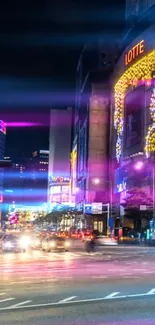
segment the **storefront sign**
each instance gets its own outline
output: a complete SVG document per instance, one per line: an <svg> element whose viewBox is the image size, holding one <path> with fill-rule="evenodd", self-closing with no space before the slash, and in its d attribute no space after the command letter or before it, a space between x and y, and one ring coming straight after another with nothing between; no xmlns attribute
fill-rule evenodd
<svg viewBox="0 0 155 325"><path fill-rule="evenodd" d="M77 172L77 145L76 145L73 150L71 154L71 186L72 194L75 195L76 195L76 188Z"/></svg>
<svg viewBox="0 0 155 325"><path fill-rule="evenodd" d="M57 177L51 177L50 181L52 182L50 183L69 183L70 179L67 177L55 176Z"/></svg>
<svg viewBox="0 0 155 325"><path fill-rule="evenodd" d="M144 40L142 40L142 41L136 44L133 48L129 50L127 54L125 54L125 64L126 66L133 61L133 60L144 52Z"/></svg>
<svg viewBox="0 0 155 325"><path fill-rule="evenodd" d="M120 193L124 191L126 191L126 182L123 181L122 184L118 184L117 187L117 192Z"/></svg>
<svg viewBox="0 0 155 325"><path fill-rule="evenodd" d="M92 212L92 208L91 204L84 204L84 213L87 214L91 214Z"/></svg>
<svg viewBox="0 0 155 325"><path fill-rule="evenodd" d="M92 208L92 214L102 214L102 203L92 203L91 210Z"/></svg>

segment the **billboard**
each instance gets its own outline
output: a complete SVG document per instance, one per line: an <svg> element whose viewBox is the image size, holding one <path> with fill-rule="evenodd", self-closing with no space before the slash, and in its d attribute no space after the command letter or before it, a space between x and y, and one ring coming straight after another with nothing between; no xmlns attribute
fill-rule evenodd
<svg viewBox="0 0 155 325"><path fill-rule="evenodd" d="M73 150L71 154L71 178L72 194L75 195L76 195L76 186L77 170L77 145L76 145Z"/></svg>
<svg viewBox="0 0 155 325"><path fill-rule="evenodd" d="M50 177L50 183L55 184L53 183L57 184L61 183L60 184L66 183L65 184L67 183L68 185L70 181L70 178L68 177L57 176L54 176Z"/></svg>
<svg viewBox="0 0 155 325"><path fill-rule="evenodd" d="M121 167L117 169L116 169L115 173L114 186L114 193L120 193L127 190L128 176L128 172L126 167Z"/></svg>
<svg viewBox="0 0 155 325"><path fill-rule="evenodd" d="M145 91L144 87L140 87L126 95L124 105L125 109L124 124L124 137L123 141L124 147L124 152L123 156L127 156L133 154L134 154L140 151L143 151L143 146L144 124L144 118L143 120L145 105Z"/></svg>

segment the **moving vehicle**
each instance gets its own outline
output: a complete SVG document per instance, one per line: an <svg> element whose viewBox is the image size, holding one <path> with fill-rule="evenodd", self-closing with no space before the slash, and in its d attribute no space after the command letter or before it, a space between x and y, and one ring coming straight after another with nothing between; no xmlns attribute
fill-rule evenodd
<svg viewBox="0 0 155 325"><path fill-rule="evenodd" d="M85 248L88 253L93 252L95 248L96 243L95 242L94 238L92 236L91 238L87 238L85 241Z"/></svg>
<svg viewBox="0 0 155 325"><path fill-rule="evenodd" d="M85 240L89 239L90 237L91 239L91 233L93 233L89 230L87 230L83 232L82 237L82 241L85 242Z"/></svg>
<svg viewBox="0 0 155 325"><path fill-rule="evenodd" d="M118 244L117 238L116 240L114 237L108 236L104 236L100 235L95 237L95 242L97 246L117 246Z"/></svg>
<svg viewBox="0 0 155 325"><path fill-rule="evenodd" d="M43 240L42 245L42 250L45 251L49 252L55 250L64 251L68 251L70 246L70 241L68 239L58 236L53 236L49 237L49 236Z"/></svg>
<svg viewBox="0 0 155 325"><path fill-rule="evenodd" d="M42 248L42 242L45 238L47 235L48 234L43 233L45 234L38 234L34 236L32 240L31 247L33 249L37 249L35 250L40 249Z"/></svg>
<svg viewBox="0 0 155 325"><path fill-rule="evenodd" d="M30 246L30 238L27 236L21 236L13 234L7 234L3 237L2 244L2 251L5 252L25 252Z"/></svg>
<svg viewBox="0 0 155 325"><path fill-rule="evenodd" d="M1 232L0 235L0 248L2 248L2 242L5 235L6 234Z"/></svg>

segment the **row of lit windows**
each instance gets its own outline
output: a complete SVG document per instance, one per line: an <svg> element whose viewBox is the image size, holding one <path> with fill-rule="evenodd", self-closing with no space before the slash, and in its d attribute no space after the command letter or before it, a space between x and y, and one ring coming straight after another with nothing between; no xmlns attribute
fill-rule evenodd
<svg viewBox="0 0 155 325"><path fill-rule="evenodd" d="M39 169L39 171L46 171L46 169Z"/></svg>
<svg viewBox="0 0 155 325"><path fill-rule="evenodd" d="M48 162L41 161L38 163L43 164L48 164Z"/></svg>

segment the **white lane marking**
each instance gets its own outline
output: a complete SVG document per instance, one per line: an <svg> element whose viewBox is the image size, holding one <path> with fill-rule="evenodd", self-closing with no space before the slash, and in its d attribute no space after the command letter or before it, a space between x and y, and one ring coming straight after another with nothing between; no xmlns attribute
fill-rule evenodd
<svg viewBox="0 0 155 325"><path fill-rule="evenodd" d="M23 306L24 305L32 302L32 300L29 300L25 301L18 303L14 305L9 306L9 308L15 308L19 306Z"/></svg>
<svg viewBox="0 0 155 325"><path fill-rule="evenodd" d="M105 299L110 299L114 297L120 293L121 292L116 292L112 293L105 297Z"/></svg>
<svg viewBox="0 0 155 325"><path fill-rule="evenodd" d="M97 276L92 276L93 279L107 279L109 277L105 276L99 276L101 275Z"/></svg>
<svg viewBox="0 0 155 325"><path fill-rule="evenodd" d="M59 301L58 303L65 303L70 301L78 297L76 296L73 296L69 297L65 299Z"/></svg>
<svg viewBox="0 0 155 325"><path fill-rule="evenodd" d="M139 276L129 275L123 276L124 279L132 279L130 278L137 279L141 279L141 277Z"/></svg>
<svg viewBox="0 0 155 325"><path fill-rule="evenodd" d="M145 269L138 269L134 268L133 271L142 272L148 271Z"/></svg>
<svg viewBox="0 0 155 325"><path fill-rule="evenodd" d="M31 283L31 281L24 280L26 281L11 281L10 284L18 284Z"/></svg>
<svg viewBox="0 0 155 325"><path fill-rule="evenodd" d="M7 301L15 300L17 298L11 297L9 298L5 298L7 299L0 300L0 303Z"/></svg>
<svg viewBox="0 0 155 325"><path fill-rule="evenodd" d="M155 288L151 290L146 294L150 295L155 294Z"/></svg>
<svg viewBox="0 0 155 325"><path fill-rule="evenodd" d="M148 265L150 263L148 262L142 262L143 265Z"/></svg>
<svg viewBox="0 0 155 325"><path fill-rule="evenodd" d="M60 302L54 303L47 303L31 305L27 305L19 306L15 308L6 307L2 308L0 308L0 311L18 309L30 309L44 307L56 307L64 305L74 305L84 303L99 302L103 301L110 300L110 299L111 298L101 297L103 298L98 298L88 299L78 300L68 301L61 304ZM148 296L148 293L143 293L141 294L125 295L113 297L111 300L117 299L117 300L126 298L143 297Z"/></svg>

